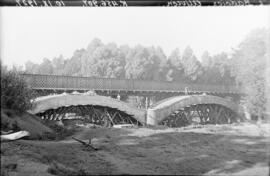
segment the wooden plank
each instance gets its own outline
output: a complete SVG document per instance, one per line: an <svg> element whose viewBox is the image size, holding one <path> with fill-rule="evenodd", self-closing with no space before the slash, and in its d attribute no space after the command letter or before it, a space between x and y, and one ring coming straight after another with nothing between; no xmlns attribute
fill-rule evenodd
<svg viewBox="0 0 270 176"><path fill-rule="evenodd" d="M87 143L81 140L74 137L71 138L75 140L78 142L79 142L86 147L90 148L94 150L98 150L98 148L97 148L92 145L91 144L91 139L89 139L89 143Z"/></svg>

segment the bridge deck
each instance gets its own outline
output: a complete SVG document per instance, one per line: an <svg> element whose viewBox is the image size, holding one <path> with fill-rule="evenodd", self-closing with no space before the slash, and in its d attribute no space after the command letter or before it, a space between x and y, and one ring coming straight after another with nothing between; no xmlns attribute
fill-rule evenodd
<svg viewBox="0 0 270 176"><path fill-rule="evenodd" d="M239 94L241 90L232 85L225 86L217 85L190 84L186 84L173 82L167 82L153 81L143 80L121 79L113 79L85 77L62 76L56 75L43 75L25 74L20 75L25 79L31 88L36 89L46 89L77 90L97 90L120 91L141 91L164 92L184 92L187 87L189 92L196 92L203 93L201 92L222 93Z"/></svg>

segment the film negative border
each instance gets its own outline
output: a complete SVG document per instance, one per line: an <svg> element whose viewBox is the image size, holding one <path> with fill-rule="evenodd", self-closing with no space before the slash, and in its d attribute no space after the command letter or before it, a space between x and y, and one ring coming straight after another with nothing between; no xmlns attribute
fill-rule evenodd
<svg viewBox="0 0 270 176"><path fill-rule="evenodd" d="M0 6L17 6L48 7L52 7L57 6L55 7L73 6L96 7L96 6L100 7L104 6L109 7L113 7L136 6L237 6L260 5L268 5L270 4L270 0L151 0L97 0L1 0L0 2Z"/></svg>

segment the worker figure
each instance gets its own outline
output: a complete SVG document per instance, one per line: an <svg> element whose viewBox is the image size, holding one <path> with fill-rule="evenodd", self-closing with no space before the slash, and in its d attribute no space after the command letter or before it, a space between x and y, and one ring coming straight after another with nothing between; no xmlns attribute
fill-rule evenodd
<svg viewBox="0 0 270 176"><path fill-rule="evenodd" d="M149 107L153 107L152 106L154 103L153 99L150 98Z"/></svg>
<svg viewBox="0 0 270 176"><path fill-rule="evenodd" d="M188 87L185 87L185 95L189 95L188 94L189 90L188 92Z"/></svg>
<svg viewBox="0 0 270 176"><path fill-rule="evenodd" d="M143 103L139 102L138 107L140 110L142 108L142 104Z"/></svg>
<svg viewBox="0 0 270 176"><path fill-rule="evenodd" d="M117 96L118 101L119 99L120 101L120 97L121 98L119 94Z"/></svg>

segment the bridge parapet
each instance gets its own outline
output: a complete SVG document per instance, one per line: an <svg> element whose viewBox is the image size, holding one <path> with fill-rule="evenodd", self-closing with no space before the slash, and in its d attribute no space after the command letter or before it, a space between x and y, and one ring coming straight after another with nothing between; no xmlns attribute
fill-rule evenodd
<svg viewBox="0 0 270 176"><path fill-rule="evenodd" d="M226 86L218 85L189 84L171 82L167 82L142 80L120 79L104 78L82 77L67 76L53 75L48 75L26 74L20 75L23 77L32 89L51 90L94 90L111 91L115 91L146 92L185 92L186 88L188 88L189 92L200 93L206 92L207 93L235 94L242 94L241 89L235 86L231 85Z"/></svg>

